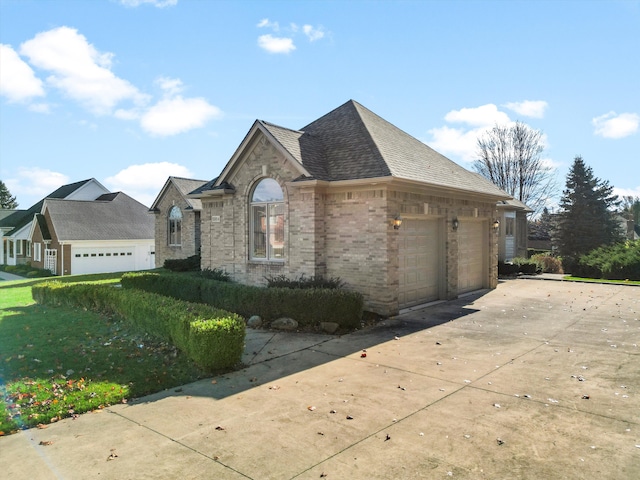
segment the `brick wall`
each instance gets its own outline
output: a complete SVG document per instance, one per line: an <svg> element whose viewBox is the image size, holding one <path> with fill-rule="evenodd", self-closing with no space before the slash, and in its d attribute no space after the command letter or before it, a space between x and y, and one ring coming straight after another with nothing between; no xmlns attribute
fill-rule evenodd
<svg viewBox="0 0 640 480"><path fill-rule="evenodd" d="M398 231L393 229L392 219L398 213L407 218L440 218L444 226L443 247L445 278L441 279L443 298L457 298L458 282L458 234L450 227L453 218L483 221L488 249L485 288L494 288L497 284L497 236L490 226L497 214L495 204L466 198L438 195L423 187L399 188L395 183L374 185L366 184L337 188L319 182L315 185L293 182L301 173L260 133L251 141L242 157L236 161L226 180L237 190L231 194L219 194L202 199L202 268L224 268L236 282L258 285L265 284L265 277L283 274L289 277L320 275L341 278L349 287L364 294L366 309L389 315L398 313L399 266L398 261ZM258 181L266 177L274 178L283 189L285 208L285 262L249 261L249 201L252 190Z"/></svg>
<svg viewBox="0 0 640 480"><path fill-rule="evenodd" d="M157 211L154 213L155 217L155 241L156 267L162 267L166 259L175 259L186 258L197 253L200 236L199 225L196 224L200 222L200 212L198 212L188 209L189 205L182 195L174 185L170 183L165 191L163 196L157 204ZM174 205L178 206L182 212L182 238L180 246L170 246L168 240L168 219L169 211Z"/></svg>

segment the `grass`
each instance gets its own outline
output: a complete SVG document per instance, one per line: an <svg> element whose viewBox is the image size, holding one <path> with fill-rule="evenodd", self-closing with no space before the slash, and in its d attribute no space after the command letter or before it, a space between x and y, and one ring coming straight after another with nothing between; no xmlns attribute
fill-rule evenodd
<svg viewBox="0 0 640 480"><path fill-rule="evenodd" d="M76 309L38 305L31 299L31 286L44 279L30 279L0 283L0 436L10 434L20 429L34 427L45 428L47 424L82 413L101 409L109 405L126 402L130 399L187 383L205 377L205 373L169 344L162 343L134 329L122 319L105 317L95 313ZM100 274L98 275L61 277L66 282L94 281L104 283L119 283L120 274Z"/></svg>
<svg viewBox="0 0 640 480"><path fill-rule="evenodd" d="M595 283L602 283L624 285L640 285L640 281L632 280L617 280L599 279L579 277L568 275L563 277L563 280L584 282Z"/></svg>

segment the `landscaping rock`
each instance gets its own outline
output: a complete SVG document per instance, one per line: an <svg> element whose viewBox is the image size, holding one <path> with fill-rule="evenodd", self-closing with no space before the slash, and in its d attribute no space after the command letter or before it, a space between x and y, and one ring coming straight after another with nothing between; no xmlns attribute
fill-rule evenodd
<svg viewBox="0 0 640 480"><path fill-rule="evenodd" d="M261 317L257 315L252 315L247 321L247 327L252 328L257 328L261 327L263 322Z"/></svg>
<svg viewBox="0 0 640 480"><path fill-rule="evenodd" d="M271 323L271 328L276 329L289 331L294 330L298 328L298 322L290 318L286 317L282 317L275 320Z"/></svg>
<svg viewBox="0 0 640 480"><path fill-rule="evenodd" d="M320 325L321 329L325 332L331 334L335 333L339 327L339 324L334 322L321 322Z"/></svg>

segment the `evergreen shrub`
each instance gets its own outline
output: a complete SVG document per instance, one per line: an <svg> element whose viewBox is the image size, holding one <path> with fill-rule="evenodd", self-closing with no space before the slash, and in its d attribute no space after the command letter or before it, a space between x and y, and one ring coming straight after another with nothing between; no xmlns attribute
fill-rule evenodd
<svg viewBox="0 0 640 480"><path fill-rule="evenodd" d="M200 271L201 265L201 260L200 255L195 255L182 259L166 259L163 265L165 269L177 272L194 271Z"/></svg>
<svg viewBox="0 0 640 480"><path fill-rule="evenodd" d="M174 345L202 368L209 371L214 371L232 368L240 361L244 346L245 327L243 319L238 315L203 304L192 303L141 290L116 288L107 285L85 284L64 284L60 282L46 282L32 286L32 294L35 301L41 304L55 306L79 307L109 315L117 315L130 322L139 329Z"/></svg>
<svg viewBox="0 0 640 480"><path fill-rule="evenodd" d="M536 254L530 257L530 260L536 263L539 269L544 273L563 273L562 260L558 257L554 256L547 253L543 253L539 254Z"/></svg>
<svg viewBox="0 0 640 480"><path fill-rule="evenodd" d="M237 284L180 275L143 272L123 274L122 285L126 288L134 288L179 298L184 294L192 301L196 301L234 312L247 318L253 315L260 315L265 322L272 321L280 317L289 317L294 319L303 327L316 327L322 322L334 322L339 324L342 329L351 330L359 327L363 311L363 298L361 293L338 289L316 288L295 289L289 288L270 288ZM197 294L200 300L193 300Z"/></svg>
<svg viewBox="0 0 640 480"><path fill-rule="evenodd" d="M576 267L572 273L575 276L594 278L600 278L616 280L640 280L640 240L636 240L598 248L581 257L577 263Z"/></svg>

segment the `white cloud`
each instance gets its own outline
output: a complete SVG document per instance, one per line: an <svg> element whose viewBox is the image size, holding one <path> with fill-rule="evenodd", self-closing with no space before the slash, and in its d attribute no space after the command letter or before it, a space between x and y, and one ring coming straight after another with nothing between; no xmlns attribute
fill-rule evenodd
<svg viewBox="0 0 640 480"><path fill-rule="evenodd" d="M292 22L284 29L290 36L276 36L269 34L262 35L258 37L258 46L266 51L270 53L282 53L287 54L296 49L293 38L296 35L301 31L307 38L311 42L319 40L325 37L325 31L323 27L315 27L309 24L305 24L301 27L297 24ZM265 17L256 24L257 28L268 28L275 32L280 32L280 26L278 22L272 21Z"/></svg>
<svg viewBox="0 0 640 480"><path fill-rule="evenodd" d="M292 38L282 37L275 37L270 34L258 36L258 46L263 49L270 53L282 53L287 54L296 49Z"/></svg>
<svg viewBox="0 0 640 480"><path fill-rule="evenodd" d="M259 28L269 28L276 32L279 31L279 23L277 22L272 22L267 18L263 18L256 26Z"/></svg>
<svg viewBox="0 0 640 480"><path fill-rule="evenodd" d="M640 198L640 185L636 186L638 187L632 188L620 188L614 187L613 189L613 193L621 197L626 196L630 196L634 198Z"/></svg>
<svg viewBox="0 0 640 480"><path fill-rule="evenodd" d="M487 104L479 107L469 108L463 108L459 110L454 110L446 114L445 119L447 122L456 123L465 123L472 126L479 127L488 127L496 124L501 124L510 123L511 121L506 113L499 111L498 108L495 104Z"/></svg>
<svg viewBox="0 0 640 480"><path fill-rule="evenodd" d="M486 131L489 127L476 128L468 130L453 128L446 126L432 129L427 132L433 137L427 143L430 147L445 155L454 157L466 162L473 162L476 158L477 142L477 138Z"/></svg>
<svg viewBox="0 0 640 480"><path fill-rule="evenodd" d="M67 184L71 181L68 176L61 173L38 167L20 167L17 172L17 176L5 179L5 183L13 195L19 198L26 197L33 197L37 198L33 203L37 202L63 185ZM21 205L20 208L28 208L32 205Z"/></svg>
<svg viewBox="0 0 640 480"><path fill-rule="evenodd" d="M176 176L188 178L192 177L191 171L186 167L178 164L167 162L159 162L157 163L149 163L136 165L132 165L105 179L105 184L111 191L122 191L147 206L151 206L166 181L169 176Z"/></svg>
<svg viewBox="0 0 640 480"><path fill-rule="evenodd" d="M40 97L45 96L45 93L42 81L37 77L29 65L21 59L15 50L10 45L0 44L0 64L3 66L0 69L0 95L4 96L11 102L29 101L35 97Z"/></svg>
<svg viewBox="0 0 640 480"><path fill-rule="evenodd" d="M222 115L222 111L217 107L210 104L203 98L184 98L179 95L173 98L165 98L147 110L142 116L140 120L140 124L145 131L153 135L164 136L168 136L182 133L195 128L200 128L208 121L213 118L217 118Z"/></svg>
<svg viewBox="0 0 640 480"><path fill-rule="evenodd" d="M139 120L143 130L151 135L162 136L171 136L204 126L209 120L222 117L223 113L219 108L210 104L205 98L184 98L180 93L184 90L183 83L180 79L165 77L159 77L155 83L162 89L163 98L149 108L118 109L114 113L114 117L126 121Z"/></svg>
<svg viewBox="0 0 640 480"><path fill-rule="evenodd" d="M128 7L137 7L144 4L149 4L158 8L162 8L169 7L177 5L178 0L120 0L121 4Z"/></svg>
<svg viewBox="0 0 640 480"><path fill-rule="evenodd" d="M605 138L619 139L634 134L638 131L640 124L640 115L633 113L627 113L617 114L613 111L592 119L592 123L595 128L594 133Z"/></svg>
<svg viewBox="0 0 640 480"><path fill-rule="evenodd" d="M107 114L120 102L130 100L138 104L142 104L148 101L148 97L140 93L138 89L125 80L119 78L110 70L112 62L113 53L101 53L80 34L74 29L67 27L59 27L39 34L21 45L20 53L28 57L31 64L38 68L52 72L47 79L47 83L57 88L96 114Z"/></svg>
<svg viewBox="0 0 640 480"><path fill-rule="evenodd" d="M512 102L504 104L503 106L519 114L527 117L538 118L543 118L545 111L548 107L548 103L545 101L536 101L526 100L521 102Z"/></svg>
<svg viewBox="0 0 640 480"><path fill-rule="evenodd" d="M451 123L466 124L466 127L454 128L446 125L441 127L431 129L427 132L431 135L431 139L426 142L429 146L442 153L465 162L471 162L476 159L477 143L477 138L497 124L508 124L513 123L507 114L499 110L495 104L487 104L482 106L449 111L444 117L445 121Z"/></svg>
<svg viewBox="0 0 640 480"><path fill-rule="evenodd" d="M304 25L303 27L303 31L304 33L308 38L311 42L318 40L324 37L325 34L322 28L323 27L317 28L312 27L314 26L308 25Z"/></svg>
<svg viewBox="0 0 640 480"><path fill-rule="evenodd" d="M174 96L180 93L184 90L183 83L180 79L176 79L167 77L160 77L154 82L162 89L165 96Z"/></svg>

